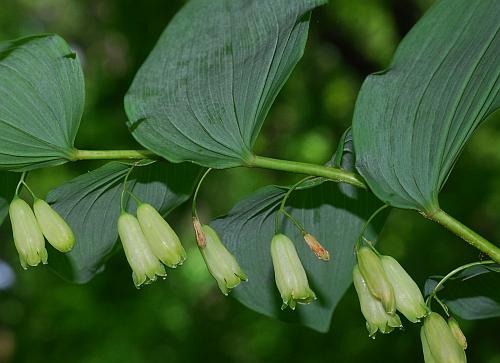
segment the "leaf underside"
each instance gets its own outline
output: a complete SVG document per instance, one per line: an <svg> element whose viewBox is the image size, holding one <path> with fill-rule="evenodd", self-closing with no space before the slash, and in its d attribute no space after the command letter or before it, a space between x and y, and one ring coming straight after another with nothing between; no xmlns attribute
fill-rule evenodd
<svg viewBox="0 0 500 363"><path fill-rule="evenodd" d="M77 56L62 38L56 35L38 35L0 43L0 169L15 170L26 170L60 164L71 158L75 139L84 107L84 81L81 66Z"/></svg>
<svg viewBox="0 0 500 363"><path fill-rule="evenodd" d="M464 319L471 320L500 317L500 291L497 286L500 286L500 265L478 266L467 269L457 276L447 282L442 290L438 292L439 298L443 300L453 313ZM425 286L426 295L429 295L442 277L432 277L427 280Z"/></svg>
<svg viewBox="0 0 500 363"><path fill-rule="evenodd" d="M19 175L15 173L5 172L1 171L0 174L0 226L2 225L6 218L8 214L9 205L12 200L14 196L16 186L19 179Z"/></svg>
<svg viewBox="0 0 500 363"><path fill-rule="evenodd" d="M76 244L72 251L66 254L56 253L49 253L50 266L60 275L68 280L80 283L88 282L94 275L103 270L106 261L115 250L117 246L118 235L117 230L117 221L120 214L120 197L123 187L124 178L130 166L119 162L111 162L98 169L78 177L54 190L48 195L47 199L54 209L59 212L72 228L76 237ZM128 189L144 202L152 205L164 215L185 201L189 198L199 171L198 167L191 164L167 164L160 161L146 166L135 168L128 181ZM136 206L132 199L126 194L127 211L134 213Z"/></svg>
<svg viewBox="0 0 500 363"><path fill-rule="evenodd" d="M441 0L435 4L402 41L388 70L369 76L364 82L356 104L353 127L358 170L378 197L389 204L403 208L418 209L431 212L439 208L438 196L466 142L483 120L500 106L500 37L498 15L500 11L500 3L496 0Z"/></svg>
<svg viewBox="0 0 500 363"><path fill-rule="evenodd" d="M239 203L224 217L214 221L212 225L218 232L230 251L235 255L250 280L236 288L233 294L241 303L254 310L265 315L289 321L294 321L321 332L328 331L333 311L352 281L352 269L355 262L354 245L364 224L371 214L380 206L380 202L369 192L360 190L346 184L326 182L320 183L310 183L308 188L294 191L287 203L287 211L302 223L307 231L312 234L330 251L331 260L327 262L321 261L311 252L305 243L300 232L286 219L282 220L281 231L290 237L294 242L309 279L310 285L319 299L308 305L299 305L295 312L281 312L281 300L275 284L269 245L274 234L274 218L279 205L287 190L285 187L271 186L263 188ZM386 218L384 213L368 231L365 236L374 242ZM343 163L344 168L351 168L353 163L352 144L350 140L346 145Z"/></svg>
<svg viewBox="0 0 500 363"><path fill-rule="evenodd" d="M125 98L125 107L129 120L128 125L133 135L142 145L173 162L193 161L203 166L221 168L242 165L253 155L251 151L269 109L279 91L303 53L307 37L310 11L326 0L211 0L192 0L180 10L167 27L150 55L136 76L132 85Z"/></svg>

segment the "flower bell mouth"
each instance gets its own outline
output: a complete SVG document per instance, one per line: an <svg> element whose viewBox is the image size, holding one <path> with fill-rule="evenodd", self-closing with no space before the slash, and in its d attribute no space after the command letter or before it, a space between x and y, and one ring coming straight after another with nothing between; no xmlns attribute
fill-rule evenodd
<svg viewBox="0 0 500 363"><path fill-rule="evenodd" d="M307 304L316 299L315 293L310 289L306 273L292 241L286 236L282 234L276 234L271 241L271 253L275 276L275 281L283 301L282 310L289 306L292 310L296 308L296 303Z"/></svg>

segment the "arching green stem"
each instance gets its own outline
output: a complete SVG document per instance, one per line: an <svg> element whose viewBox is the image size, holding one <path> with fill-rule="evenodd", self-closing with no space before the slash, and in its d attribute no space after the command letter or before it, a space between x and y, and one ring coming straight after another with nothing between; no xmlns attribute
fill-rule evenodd
<svg viewBox="0 0 500 363"><path fill-rule="evenodd" d="M288 199L294 190L300 185L306 181L312 178L312 176L310 176L300 180L291 187L288 190L281 201L279 210L275 213L275 234L279 233L279 220L280 214L282 214L290 219L295 226L300 230L302 234L305 234L306 232L304 228L300 222L299 222L285 210L285 206Z"/></svg>
<svg viewBox="0 0 500 363"><path fill-rule="evenodd" d="M192 204L192 217L198 219L196 204L199 191L202 184L207 175L211 172L212 168L210 168L206 170L200 178L200 179L196 187L195 191L193 195Z"/></svg>
<svg viewBox="0 0 500 363"><path fill-rule="evenodd" d="M390 206L386 204L384 204L384 205L377 209L369 218L364 224L356 241L355 246L356 251L359 249L361 242L366 231L366 230L374 218L381 212L388 207ZM369 246L373 249L375 253L379 254L377 250L373 247L371 243L370 242Z"/></svg>
<svg viewBox="0 0 500 363"><path fill-rule="evenodd" d="M126 210L124 203L125 198L125 194L129 191L127 189L127 185L128 179L129 177L136 165L134 163L129 169L124 179L123 187L120 199L120 204L121 212L125 214Z"/></svg>
<svg viewBox="0 0 500 363"><path fill-rule="evenodd" d="M493 260L500 264L500 248L496 246L477 233L449 215L441 209L431 214L424 214L425 217L434 221L440 224L467 242L487 255Z"/></svg>
<svg viewBox="0 0 500 363"><path fill-rule="evenodd" d="M361 176L357 174L338 168L327 166L284 160L269 158L268 157L254 156L247 164L248 167L256 167L283 171L327 178L334 181L347 183L360 188L367 189L366 185Z"/></svg>

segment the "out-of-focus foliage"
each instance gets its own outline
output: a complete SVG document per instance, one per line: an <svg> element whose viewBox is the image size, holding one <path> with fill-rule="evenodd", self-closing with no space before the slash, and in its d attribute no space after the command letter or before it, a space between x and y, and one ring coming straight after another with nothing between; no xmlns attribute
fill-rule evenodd
<svg viewBox="0 0 500 363"><path fill-rule="evenodd" d="M354 292L351 288L334 313L331 332L323 335L298 326L289 325L258 315L231 299L223 297L210 277L196 248L190 226L189 207L184 207L168 217L188 249L188 259L182 267L170 273L166 280L140 290L134 288L123 252L118 252L104 272L89 284L81 286L64 282L45 267L22 272L6 225L0 236L0 362L41 362L114 363L226 361L231 362L365 362L422 362L418 327L409 325L406 331L369 340ZM362 80L369 73L386 67L399 40L433 1L429 0L331 0L329 4L313 13L310 36L305 55L274 105L256 145L256 152L270 156L321 163L325 162L335 150L335 142L350 123L355 99ZM2 0L0 7L0 40L41 32L58 32L78 51L83 64L86 83L86 106L76 145L81 148L137 148L126 128L122 100L136 71L154 45L162 30L184 1L153 0L142 2L130 0ZM493 115L472 137L443 191L440 201L443 208L493 241L500 241L500 115ZM428 275L443 274L460 264L477 259L477 252L454 236L411 211L397 211L391 215L380 240L379 251L396 257L422 288ZM199 199L202 218L207 221L227 211L240 198L269 183L290 183L299 177L258 170L235 169L213 173L205 183ZM497 341L498 320L460 322L469 342L468 357L471 362L500 363ZM80 162L30 173L29 181L40 195L67 180L103 164L98 162Z"/></svg>

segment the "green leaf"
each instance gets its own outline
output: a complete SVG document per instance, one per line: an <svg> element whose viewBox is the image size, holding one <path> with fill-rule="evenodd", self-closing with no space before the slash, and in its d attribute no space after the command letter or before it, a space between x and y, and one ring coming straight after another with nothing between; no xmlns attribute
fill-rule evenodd
<svg viewBox="0 0 500 363"><path fill-rule="evenodd" d="M236 257L249 279L234 290L233 294L241 303L260 313L285 320L298 322L313 329L324 332L329 329L331 317L336 306L352 281L352 269L355 262L354 245L364 224L371 214L380 206L380 202L369 192L357 189L349 185L324 181L319 185L315 183L309 183L310 188L294 191L287 203L287 211L303 224L306 230L313 235L330 251L331 260L327 262L321 261L311 252L305 243L300 232L285 218L282 231L293 240L307 273L311 287L316 293L318 300L308 305L299 306L295 312L282 312L280 297L275 284L269 245L274 234L274 220L276 212L287 188L275 186L265 187L237 204L226 216L213 222L212 225L220 235L222 240ZM374 241L384 222L387 214L383 214L376 219L376 223L367 230L366 237ZM352 166L354 161L350 141L344 148L344 167ZM362 324L361 317L358 322Z"/></svg>
<svg viewBox="0 0 500 363"><path fill-rule="evenodd" d="M102 167L76 178L51 192L46 198L68 223L74 231L76 238L76 244L72 251L66 255L56 252L49 255L49 264L63 277L74 282L83 283L87 282L97 273L102 271L107 260L117 247L118 232L116 227L120 211L120 197L123 187L124 178L130 166L119 162L110 162ZM190 197L195 180L199 172L199 168L191 164L169 164L158 162L147 166L136 167L129 178L128 189L143 201L152 205L164 215L185 201ZM127 209L133 213L136 207L132 200L127 197Z"/></svg>
<svg viewBox="0 0 500 363"><path fill-rule="evenodd" d="M497 286L500 286L500 265L479 266L475 266L463 271L455 277L447 281L443 288L438 291L438 297L443 300L453 313L464 319L471 320L500 317L500 291ZM429 295L443 276L433 276L426 281L425 288L426 295Z"/></svg>
<svg viewBox="0 0 500 363"><path fill-rule="evenodd" d="M307 37L310 11L327 0L211 0L192 0L187 3L169 24L152 52L136 76L132 85L125 98L125 107L129 120L128 126L136 140L147 148L173 162L193 161L203 166L221 168L243 165L252 157L252 149L265 118L276 96L303 53Z"/></svg>
<svg viewBox="0 0 500 363"><path fill-rule="evenodd" d="M56 35L38 35L0 43L0 169L17 170L25 170L61 164L72 158L74 142L84 108L84 81L81 66L77 56L63 39Z"/></svg>
<svg viewBox="0 0 500 363"><path fill-rule="evenodd" d="M21 176L15 173L5 172L0 172L0 227L4 221L8 214L9 205L13 198L15 191L16 186L18 181Z"/></svg>
<svg viewBox="0 0 500 363"><path fill-rule="evenodd" d="M363 84L356 104L353 127L358 170L378 197L393 206L417 209L430 212L439 209L438 194L446 181L463 147L474 131L500 104L500 37L498 15L500 11L500 2L496 0L441 0L435 4L402 41L388 70L368 77Z"/></svg>

